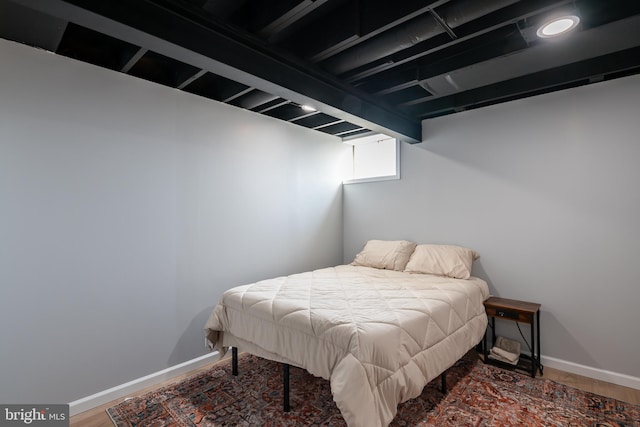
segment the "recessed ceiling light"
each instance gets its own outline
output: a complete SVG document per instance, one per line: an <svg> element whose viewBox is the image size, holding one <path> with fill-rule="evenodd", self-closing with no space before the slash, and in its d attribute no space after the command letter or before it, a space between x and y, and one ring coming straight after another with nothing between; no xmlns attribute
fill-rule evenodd
<svg viewBox="0 0 640 427"><path fill-rule="evenodd" d="M578 17L574 15L568 15L564 16L558 17L546 22L537 30L537 36L541 38L548 38L558 36L565 33L570 31L577 27L580 21Z"/></svg>
<svg viewBox="0 0 640 427"><path fill-rule="evenodd" d="M308 105L301 105L301 109L308 112L314 112L317 110L313 107Z"/></svg>

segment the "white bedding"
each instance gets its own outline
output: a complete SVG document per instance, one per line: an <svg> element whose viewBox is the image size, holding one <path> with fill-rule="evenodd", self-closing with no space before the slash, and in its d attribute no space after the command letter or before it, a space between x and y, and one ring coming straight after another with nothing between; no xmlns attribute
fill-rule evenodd
<svg viewBox="0 0 640 427"><path fill-rule="evenodd" d="M483 280L472 277L466 280L347 265L261 281L227 290L210 316L205 328L208 345L224 353L228 345L238 345L242 350L307 369L312 374L329 380L334 399L349 426L387 426L394 417L399 403L418 396L426 384L453 364L482 339L488 321L482 303L488 296L488 286Z"/></svg>

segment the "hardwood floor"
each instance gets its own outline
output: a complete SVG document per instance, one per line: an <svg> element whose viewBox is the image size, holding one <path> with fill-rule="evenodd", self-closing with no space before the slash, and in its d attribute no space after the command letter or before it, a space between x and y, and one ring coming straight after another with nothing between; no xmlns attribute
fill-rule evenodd
<svg viewBox="0 0 640 427"><path fill-rule="evenodd" d="M114 425L111 420L106 411L110 407L122 402L125 398L120 398L74 416L70 418L70 427L113 427ZM209 369L214 365L212 364L208 365L181 375L175 377L153 386L144 389L130 396L139 396L150 392L156 389L182 380L188 377Z"/></svg>
<svg viewBox="0 0 640 427"><path fill-rule="evenodd" d="M587 377L574 374L551 368L545 366L543 378L549 379L559 383L563 384L604 396L610 397L622 401L634 404L640 404L640 390L617 385Z"/></svg>
<svg viewBox="0 0 640 427"><path fill-rule="evenodd" d="M543 378L549 379L554 381L580 389L634 404L640 404L640 390L625 387L562 371L545 366ZM106 412L106 409L122 401L124 399L118 399L75 416L71 417L70 424L71 427L113 427L113 424ZM209 365L171 379L160 384L143 390L134 395L141 395L147 393L157 388L173 383L200 372L208 369L212 366Z"/></svg>

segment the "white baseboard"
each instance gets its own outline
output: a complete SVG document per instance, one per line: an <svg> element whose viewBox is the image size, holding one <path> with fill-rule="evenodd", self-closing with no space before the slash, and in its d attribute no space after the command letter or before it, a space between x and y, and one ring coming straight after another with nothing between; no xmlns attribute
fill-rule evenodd
<svg viewBox="0 0 640 427"><path fill-rule="evenodd" d="M172 378L207 365L216 361L219 353L216 351L210 353L146 376L83 398L77 400L69 403L70 409L70 417L80 413L94 408L114 400L119 399Z"/></svg>
<svg viewBox="0 0 640 427"><path fill-rule="evenodd" d="M217 360L219 352L215 351L180 364L146 376L95 394L70 403L70 417L104 404L124 397L172 378L207 365ZM640 390L640 378L587 366L543 355L541 359L544 366L611 383Z"/></svg>
<svg viewBox="0 0 640 427"><path fill-rule="evenodd" d="M543 366L548 367L583 376L607 382L618 385L632 388L640 390L640 378L628 375L596 368L542 355L541 359Z"/></svg>

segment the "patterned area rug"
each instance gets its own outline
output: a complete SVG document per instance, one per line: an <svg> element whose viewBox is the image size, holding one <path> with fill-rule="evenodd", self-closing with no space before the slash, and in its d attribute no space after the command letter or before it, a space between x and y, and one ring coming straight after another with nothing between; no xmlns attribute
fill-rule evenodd
<svg viewBox="0 0 640 427"><path fill-rule="evenodd" d="M282 370L280 364L242 353L239 357L239 377L232 377L230 359L219 362L208 371L140 397L127 400L107 410L116 426L347 426L332 398L328 381L312 376L302 369L290 367L291 411L285 414L282 409ZM558 426L619 427L640 426L640 405L634 405L582 391L547 380L530 377L483 364L475 353L471 352L447 372L448 394L443 396L439 389L439 378L427 385L420 396L400 405L392 426Z"/></svg>

